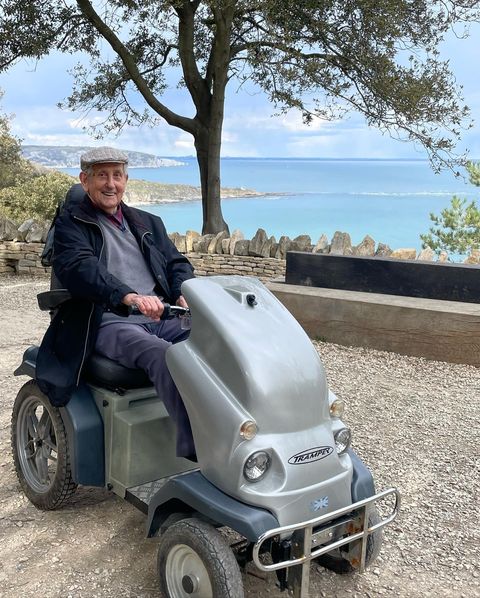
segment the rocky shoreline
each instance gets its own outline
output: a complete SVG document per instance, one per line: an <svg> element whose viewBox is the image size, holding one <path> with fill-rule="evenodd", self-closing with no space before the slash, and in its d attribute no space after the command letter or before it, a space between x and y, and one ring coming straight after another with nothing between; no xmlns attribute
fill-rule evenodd
<svg viewBox="0 0 480 598"><path fill-rule="evenodd" d="M130 179L124 195L124 201L129 205L136 206L187 201L197 201L201 200L201 188L196 186L180 184L167 184L136 179ZM221 189L221 193L222 199L258 197L266 194L251 189L226 187Z"/></svg>

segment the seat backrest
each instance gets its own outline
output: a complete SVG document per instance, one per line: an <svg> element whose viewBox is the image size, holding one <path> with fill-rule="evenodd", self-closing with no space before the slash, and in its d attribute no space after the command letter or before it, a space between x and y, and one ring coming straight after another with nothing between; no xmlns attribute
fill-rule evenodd
<svg viewBox="0 0 480 598"><path fill-rule="evenodd" d="M72 186L67 193L65 199L59 204L49 229L43 250L41 256L41 262L44 267L51 267L53 262L55 225L56 221L64 208L67 204L78 203L83 199L85 192L81 184L77 183ZM52 269L51 274L50 289L56 289L61 288L61 284L56 277Z"/></svg>

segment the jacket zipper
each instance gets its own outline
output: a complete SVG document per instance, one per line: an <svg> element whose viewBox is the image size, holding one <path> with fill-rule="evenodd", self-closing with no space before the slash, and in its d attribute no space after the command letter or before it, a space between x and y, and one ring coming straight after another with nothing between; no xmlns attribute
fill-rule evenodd
<svg viewBox="0 0 480 598"><path fill-rule="evenodd" d="M87 348L88 340L92 317L94 309L94 303L92 303L87 325L87 330L84 345L82 358L78 372L76 384L78 387L81 375L85 360ZM98 259L100 260L102 256L105 243L103 232L99 224L93 221L85 220L79 217L74 215L74 218L84 223L96 226L99 230L102 238L102 244L100 253Z"/></svg>
<svg viewBox="0 0 480 598"><path fill-rule="evenodd" d="M151 235L151 232L149 231L145 231L147 232L144 232L141 238L141 248L143 254L144 252L144 240L146 236L147 235Z"/></svg>

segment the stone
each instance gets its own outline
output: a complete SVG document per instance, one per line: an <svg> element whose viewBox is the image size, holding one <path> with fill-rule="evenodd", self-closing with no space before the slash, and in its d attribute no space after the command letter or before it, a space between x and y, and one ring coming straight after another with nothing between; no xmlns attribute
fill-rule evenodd
<svg viewBox="0 0 480 598"><path fill-rule="evenodd" d="M7 218L0 218L0 241L9 240L9 241L14 240L17 236L18 232L18 228L16 224L11 219Z"/></svg>
<svg viewBox="0 0 480 598"><path fill-rule="evenodd" d="M25 238L26 243L38 243L42 242L42 239L44 231L44 224L34 220L26 233Z"/></svg>
<svg viewBox="0 0 480 598"><path fill-rule="evenodd" d="M262 249L267 240L267 235L264 229L259 228L256 233L254 237L251 239L249 247L249 255L260 257L262 257Z"/></svg>
<svg viewBox="0 0 480 598"><path fill-rule="evenodd" d="M377 249L375 253L375 256L382 257L387 257L391 256L392 252L392 249L386 244L382 243L378 243Z"/></svg>
<svg viewBox="0 0 480 598"><path fill-rule="evenodd" d="M352 247L350 235L347 233L336 231L333 236L330 248L330 254L339 255L352 255Z"/></svg>
<svg viewBox="0 0 480 598"><path fill-rule="evenodd" d="M329 249L329 244L328 237L324 234L322 234L314 247L312 251L314 253L328 253Z"/></svg>
<svg viewBox="0 0 480 598"><path fill-rule="evenodd" d="M262 252L261 257L268 258L270 258L272 249L272 247L276 244L276 240L274 236L271 236L270 238L266 240L266 241L262 247Z"/></svg>
<svg viewBox="0 0 480 598"><path fill-rule="evenodd" d="M230 246L231 240L230 238L226 238L221 241L221 253L224 254L229 255L230 253Z"/></svg>
<svg viewBox="0 0 480 598"><path fill-rule="evenodd" d="M213 236L213 237L210 241L207 247L207 253L211 255L221 253L221 241L229 236L226 231L222 231ZM217 250L220 248L220 251Z"/></svg>
<svg viewBox="0 0 480 598"><path fill-rule="evenodd" d="M194 241L200 239L200 235L197 231L187 230L185 235L186 245L186 252L189 253L193 252L194 248L193 250Z"/></svg>
<svg viewBox="0 0 480 598"><path fill-rule="evenodd" d="M419 261L434 261L435 257L435 253L431 248L427 246L420 251L416 259Z"/></svg>
<svg viewBox="0 0 480 598"><path fill-rule="evenodd" d="M444 263L449 261L448 253L445 251L441 251L438 257L438 262Z"/></svg>
<svg viewBox="0 0 480 598"><path fill-rule="evenodd" d="M234 255L243 256L247 256L249 255L249 251L250 241L245 239L239 239L235 244L235 246L234 251L235 251Z"/></svg>
<svg viewBox="0 0 480 598"><path fill-rule="evenodd" d="M277 259L282 259L282 260L286 259L286 253L290 250L292 242L290 238L287 236L281 236L278 243L278 249L274 257Z"/></svg>
<svg viewBox="0 0 480 598"><path fill-rule="evenodd" d="M244 240L244 236L243 232L238 229L235 229L231 235L230 240L230 250L229 248L230 255L234 255L235 253L235 244L240 240Z"/></svg>
<svg viewBox="0 0 480 598"><path fill-rule="evenodd" d="M208 247L211 241L216 235L211 234L207 234L201 236L193 242L193 248L195 252L200 253L208 253Z"/></svg>
<svg viewBox="0 0 480 598"><path fill-rule="evenodd" d="M276 242L272 244L270 255L271 258L275 258L277 252L279 248L279 243Z"/></svg>
<svg viewBox="0 0 480 598"><path fill-rule="evenodd" d="M176 249L182 253L186 253L186 248L185 235L181 235L181 234L177 232L174 232L168 235L170 239L173 243L175 245Z"/></svg>
<svg viewBox="0 0 480 598"><path fill-rule="evenodd" d="M480 264L480 249L472 249L467 257L464 262L466 264Z"/></svg>
<svg viewBox="0 0 480 598"><path fill-rule="evenodd" d="M400 248L395 250L391 253L390 257L394 259L405 260L412 260L416 259L417 251L413 248Z"/></svg>
<svg viewBox="0 0 480 598"><path fill-rule="evenodd" d="M44 222L43 225L43 229L42 240L40 240L44 243L46 242L48 233L52 224L51 222Z"/></svg>
<svg viewBox="0 0 480 598"><path fill-rule="evenodd" d="M360 243L352 248L353 255L362 256L373 256L375 253L375 242L373 238L368 235L366 235Z"/></svg>
<svg viewBox="0 0 480 598"><path fill-rule="evenodd" d="M20 241L25 241L26 233L27 235L28 231L34 222L34 219L28 219L25 221L18 227L17 232L17 240Z"/></svg>
<svg viewBox="0 0 480 598"><path fill-rule="evenodd" d="M299 235L292 240L291 250L298 251L311 252L312 246L311 237L308 235Z"/></svg>

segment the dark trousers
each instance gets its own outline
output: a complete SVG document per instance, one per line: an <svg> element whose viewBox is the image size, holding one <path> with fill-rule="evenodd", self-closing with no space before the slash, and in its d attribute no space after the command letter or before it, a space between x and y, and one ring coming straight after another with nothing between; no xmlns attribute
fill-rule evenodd
<svg viewBox="0 0 480 598"><path fill-rule="evenodd" d="M153 384L159 397L162 399L169 414L175 422L177 427L177 441L176 448L178 456L187 457L194 455L195 451L191 428L188 416L182 400L166 365L165 357L167 349L173 344L186 339L190 331L181 329L179 319L175 319L145 324L135 324L120 322L116 322L100 327L96 343L96 351L115 361L129 368L137 368L145 370Z"/></svg>

